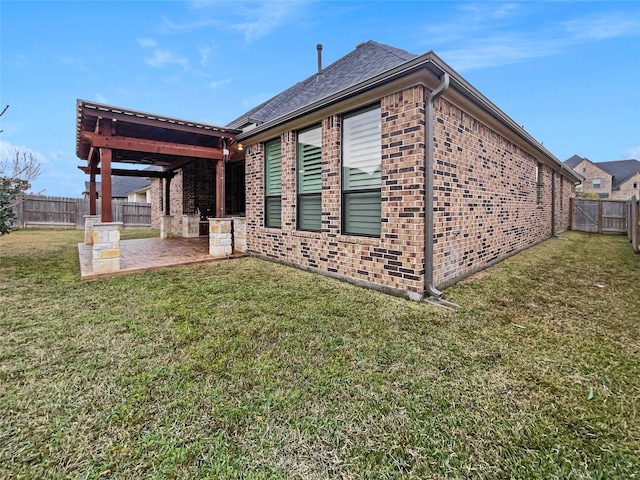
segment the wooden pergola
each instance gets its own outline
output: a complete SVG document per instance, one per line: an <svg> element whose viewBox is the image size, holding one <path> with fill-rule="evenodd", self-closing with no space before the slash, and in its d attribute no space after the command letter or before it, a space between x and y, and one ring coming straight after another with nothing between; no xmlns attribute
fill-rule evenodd
<svg viewBox="0 0 640 480"><path fill-rule="evenodd" d="M101 175L101 222L112 222L111 204L112 200L111 175L132 176L164 179L164 207L166 216L170 214L170 183L176 171L197 159L208 159L215 162L216 186L216 217L225 217L224 167L225 161L237 159L244 152L238 152L236 136L240 131L135 111L78 99L77 104L77 138L76 153L79 158L87 161L88 165L78 167L90 176L90 215L96 215L97 205L96 175ZM140 168L112 168L113 163L132 164ZM149 165L157 168L145 170Z"/></svg>

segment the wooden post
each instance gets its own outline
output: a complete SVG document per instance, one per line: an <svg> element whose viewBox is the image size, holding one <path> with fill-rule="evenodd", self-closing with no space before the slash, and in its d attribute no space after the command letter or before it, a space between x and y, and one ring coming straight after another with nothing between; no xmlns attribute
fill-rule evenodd
<svg viewBox="0 0 640 480"><path fill-rule="evenodd" d="M631 207L635 209L635 216L634 214L635 223L634 227L635 231L635 240L634 249L636 253L640 253L640 200L635 200L635 205Z"/></svg>
<svg viewBox="0 0 640 480"><path fill-rule="evenodd" d="M223 218L226 212L225 207L225 195L224 160L216 160L216 168L215 172L216 176L216 218Z"/></svg>
<svg viewBox="0 0 640 480"><path fill-rule="evenodd" d="M102 208L101 216L103 224L112 222L112 185L111 172L112 150L108 148L100 148L101 174L101 210Z"/></svg>
<svg viewBox="0 0 640 480"><path fill-rule="evenodd" d="M96 201L97 197L96 180L95 167L92 166L91 169L90 174L89 197L89 215L96 215L97 208Z"/></svg>
<svg viewBox="0 0 640 480"><path fill-rule="evenodd" d="M598 233L602 234L603 230L603 203L601 199L599 199L598 202Z"/></svg>
<svg viewBox="0 0 640 480"><path fill-rule="evenodd" d="M570 229L575 231L575 200L574 198L570 198L570 225Z"/></svg>
<svg viewBox="0 0 640 480"><path fill-rule="evenodd" d="M165 203L164 207L165 215L170 215L170 187L172 176L173 178L172 172L170 172L167 176L164 183L165 187Z"/></svg>

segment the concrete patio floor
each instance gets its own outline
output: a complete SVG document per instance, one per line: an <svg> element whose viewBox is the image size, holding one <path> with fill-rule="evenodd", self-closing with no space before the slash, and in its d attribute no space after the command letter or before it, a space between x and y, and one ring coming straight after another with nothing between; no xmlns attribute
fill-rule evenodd
<svg viewBox="0 0 640 480"><path fill-rule="evenodd" d="M184 238L178 237L170 239L152 238L120 241L120 271L108 273L94 273L92 263L92 246L82 243L78 243L78 249L81 273L81 278L89 278L108 275L115 275L146 271L196 263L218 261L226 258L214 258L209 255L209 237ZM237 258L246 256L246 254L235 252L227 258Z"/></svg>

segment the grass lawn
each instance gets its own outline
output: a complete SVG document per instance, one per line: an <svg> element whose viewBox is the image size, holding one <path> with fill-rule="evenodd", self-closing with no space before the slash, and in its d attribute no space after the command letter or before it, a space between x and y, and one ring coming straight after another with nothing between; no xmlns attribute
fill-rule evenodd
<svg viewBox="0 0 640 480"><path fill-rule="evenodd" d="M356 479L415 478L640 479L640 255L634 254L626 237L566 232L446 290L445 298L463 307L454 312L373 292L307 272L249 258L144 273L80 281L76 246L84 232L23 230L0 238L0 478L63 479L131 478ZM125 230L123 238L143 236L149 232Z"/></svg>

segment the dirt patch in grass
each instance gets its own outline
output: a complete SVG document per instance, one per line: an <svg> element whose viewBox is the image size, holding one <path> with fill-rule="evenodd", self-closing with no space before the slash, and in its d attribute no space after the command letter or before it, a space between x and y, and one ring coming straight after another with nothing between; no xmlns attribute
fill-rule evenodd
<svg viewBox="0 0 640 480"><path fill-rule="evenodd" d="M452 312L362 289L324 277L251 258L86 281L78 280L76 246L83 233L48 232L51 242L30 252L31 231L0 238L0 332L0 477L29 478L635 478L640 460L640 377L639 366L640 255L634 255L624 237L566 233L563 240L551 239L447 290L446 298L463 306Z"/></svg>

